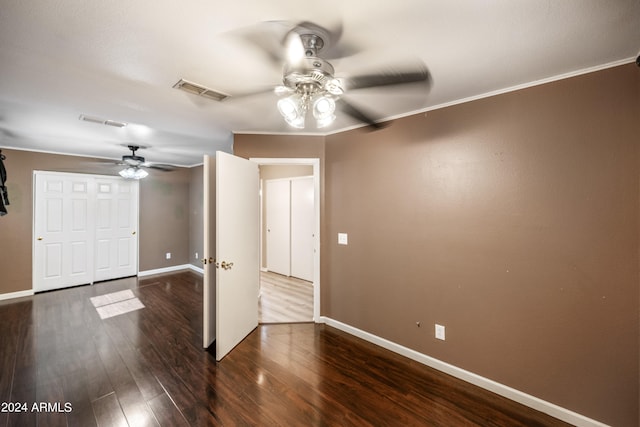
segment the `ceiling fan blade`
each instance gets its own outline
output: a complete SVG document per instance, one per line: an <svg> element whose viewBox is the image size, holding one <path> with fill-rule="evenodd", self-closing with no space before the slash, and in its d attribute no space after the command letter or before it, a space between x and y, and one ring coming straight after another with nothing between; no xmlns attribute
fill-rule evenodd
<svg viewBox="0 0 640 427"><path fill-rule="evenodd" d="M402 70L392 69L374 74L368 74L352 77L342 78L346 90L358 89L392 85L425 82L429 87L433 81L427 67L423 65L412 69L406 69Z"/></svg>
<svg viewBox="0 0 640 427"><path fill-rule="evenodd" d="M370 114L366 112L361 108L354 105L346 100L344 96L339 99L339 105L342 112L355 119L361 122L366 124L368 129L372 130L379 130L387 126L388 126L389 122L376 122Z"/></svg>
<svg viewBox="0 0 640 427"><path fill-rule="evenodd" d="M154 169L165 172L170 172L175 170L176 168L175 166L167 164L143 164L142 167L147 168Z"/></svg>
<svg viewBox="0 0 640 427"><path fill-rule="evenodd" d="M314 34L321 37L324 45L319 56L329 60L350 56L359 53L361 49L348 43L340 42L343 34L343 23L339 21L325 27L309 21L294 22L273 20L264 22L235 31L231 34L236 35L263 51L271 62L279 67L286 62L298 60L305 54L299 38L306 34ZM292 58L289 49L294 40L296 53Z"/></svg>
<svg viewBox="0 0 640 427"><path fill-rule="evenodd" d="M302 60L305 56L305 51L300 35L296 34L296 33L292 31L287 34L284 43L286 51L286 61L290 63L295 63Z"/></svg>
<svg viewBox="0 0 640 427"><path fill-rule="evenodd" d="M276 89L272 86L267 86L250 91L232 94L227 98L220 102L226 103L242 100L248 97L251 97L268 94L277 94ZM277 86L277 88L281 86Z"/></svg>
<svg viewBox="0 0 640 427"><path fill-rule="evenodd" d="M286 53L283 48L287 36L294 24L284 21L267 21L261 23L233 31L231 34L243 40L256 47L264 53L274 66L281 67L286 60Z"/></svg>

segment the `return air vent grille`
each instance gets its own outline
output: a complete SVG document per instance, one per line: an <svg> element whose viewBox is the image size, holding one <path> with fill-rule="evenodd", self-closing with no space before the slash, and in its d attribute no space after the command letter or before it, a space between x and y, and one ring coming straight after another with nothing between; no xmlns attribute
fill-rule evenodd
<svg viewBox="0 0 640 427"><path fill-rule="evenodd" d="M92 116L89 116L82 114L79 116L79 120L83 121L111 126L119 128L126 127L127 123L111 120L101 118Z"/></svg>
<svg viewBox="0 0 640 427"><path fill-rule="evenodd" d="M222 93L213 90L198 84L181 79L173 87L190 93L217 101L221 101L227 98L229 96Z"/></svg>

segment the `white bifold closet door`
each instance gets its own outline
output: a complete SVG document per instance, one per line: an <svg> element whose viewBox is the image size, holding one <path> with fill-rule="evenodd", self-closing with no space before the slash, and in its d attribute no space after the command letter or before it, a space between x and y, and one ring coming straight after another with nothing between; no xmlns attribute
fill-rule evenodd
<svg viewBox="0 0 640 427"><path fill-rule="evenodd" d="M292 276L309 281L313 281L314 221L314 189L312 177L265 180L266 200L265 204L267 228L267 242L266 249L267 270L288 276Z"/></svg>
<svg viewBox="0 0 640 427"><path fill-rule="evenodd" d="M137 247L138 183L115 177L49 172L34 172L34 227L33 290L37 292L68 287L137 274Z"/></svg>
<svg viewBox="0 0 640 427"><path fill-rule="evenodd" d="M265 180L266 200L265 206L266 210L267 233L266 240L267 257L266 255L267 270L287 276L291 276L291 251L290 242L291 238L290 217L290 180L287 179Z"/></svg>
<svg viewBox="0 0 640 427"><path fill-rule="evenodd" d="M314 188L313 177L291 179L291 276L312 282L313 278L314 244Z"/></svg>

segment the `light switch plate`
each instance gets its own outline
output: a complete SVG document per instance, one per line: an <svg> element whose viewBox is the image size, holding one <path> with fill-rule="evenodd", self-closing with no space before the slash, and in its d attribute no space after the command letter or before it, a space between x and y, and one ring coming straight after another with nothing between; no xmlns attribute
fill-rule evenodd
<svg viewBox="0 0 640 427"><path fill-rule="evenodd" d="M435 327L435 338L442 340L445 340L445 327L441 325L436 324Z"/></svg>
<svg viewBox="0 0 640 427"><path fill-rule="evenodd" d="M338 244L343 245L348 245L348 237L347 233L338 233Z"/></svg>

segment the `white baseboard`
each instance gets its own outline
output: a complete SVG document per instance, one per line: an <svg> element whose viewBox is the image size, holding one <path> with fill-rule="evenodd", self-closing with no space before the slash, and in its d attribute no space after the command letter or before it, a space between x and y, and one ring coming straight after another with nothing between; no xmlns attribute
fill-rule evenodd
<svg viewBox="0 0 640 427"><path fill-rule="evenodd" d="M189 264L188 267L193 271L198 273L202 275L204 275L204 269L200 267L198 267L192 264Z"/></svg>
<svg viewBox="0 0 640 427"><path fill-rule="evenodd" d="M520 391L452 365L372 334L330 318L321 316L318 323L324 323L355 336L433 368L517 402L579 427L607 427L607 425L574 412Z"/></svg>
<svg viewBox="0 0 640 427"><path fill-rule="evenodd" d="M33 290L24 290L26 291L21 291L9 293L0 294L0 300L4 300L31 296L35 295Z"/></svg>
<svg viewBox="0 0 640 427"><path fill-rule="evenodd" d="M203 275L204 271L203 269L191 264L182 264L184 265L179 265L168 267L156 269L141 271L138 273L138 277L143 277L152 275L168 273L185 270L191 270L198 273Z"/></svg>
<svg viewBox="0 0 640 427"><path fill-rule="evenodd" d="M143 277L152 275L159 274L174 272L182 270L190 269L190 264L182 264L184 265L179 265L162 268L143 271L138 272L138 277Z"/></svg>

